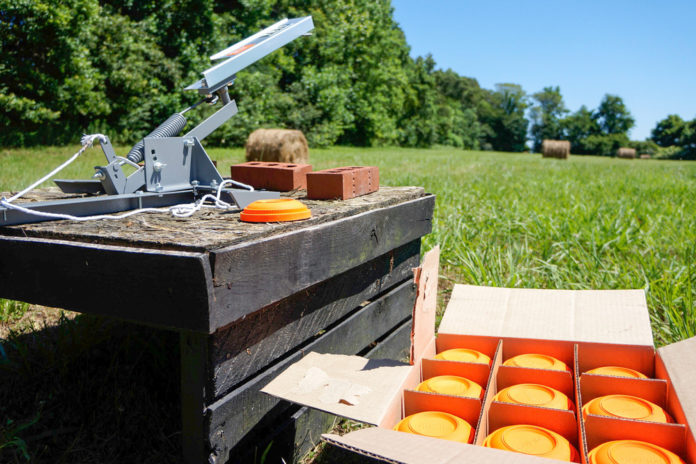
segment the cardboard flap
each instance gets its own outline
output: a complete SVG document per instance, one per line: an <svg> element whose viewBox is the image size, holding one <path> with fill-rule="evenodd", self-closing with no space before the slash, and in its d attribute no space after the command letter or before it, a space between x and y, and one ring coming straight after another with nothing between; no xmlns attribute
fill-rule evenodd
<svg viewBox="0 0 696 464"><path fill-rule="evenodd" d="M374 360L355 356L311 353L292 365L262 389L261 391L276 397L348 418L375 425L380 425L395 397L400 399L400 391L409 373L413 370L411 366L391 360Z"/></svg>
<svg viewBox="0 0 696 464"><path fill-rule="evenodd" d="M370 456L376 456L389 462L411 464L452 464L466 462L494 462L498 464L546 464L559 461L516 453L416 435L379 428L368 428L355 431L342 436L330 434L321 435L323 439L332 444Z"/></svg>
<svg viewBox="0 0 696 464"><path fill-rule="evenodd" d="M422 265L414 270L414 280L417 287L417 293L413 311L413 323L411 337L411 364L416 363L422 356L427 346L434 336L436 315L438 280L440 248L436 246L424 255Z"/></svg>
<svg viewBox="0 0 696 464"><path fill-rule="evenodd" d="M696 383L696 336L685 340L662 347L657 350L664 365L684 414L688 425L692 431L696 431L696 388L693 387Z"/></svg>
<svg viewBox="0 0 696 464"><path fill-rule="evenodd" d="M653 340L644 290L564 290L501 288L465 285L456 285L439 328L439 333L465 334L503 337L575 341L652 346Z"/></svg>

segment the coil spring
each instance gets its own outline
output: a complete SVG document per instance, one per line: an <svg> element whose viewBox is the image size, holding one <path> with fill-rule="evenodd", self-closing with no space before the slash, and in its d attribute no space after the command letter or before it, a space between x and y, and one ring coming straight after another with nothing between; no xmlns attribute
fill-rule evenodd
<svg viewBox="0 0 696 464"><path fill-rule="evenodd" d="M159 138L175 136L181 132L187 123L187 119L180 113L173 113L170 117L145 137L157 137ZM137 163L141 162L144 158L144 139L141 140L132 147L127 156L130 161Z"/></svg>

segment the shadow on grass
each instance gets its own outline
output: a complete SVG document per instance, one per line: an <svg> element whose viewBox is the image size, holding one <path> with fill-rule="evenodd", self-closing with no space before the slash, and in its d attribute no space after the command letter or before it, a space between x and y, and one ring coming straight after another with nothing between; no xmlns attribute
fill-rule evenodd
<svg viewBox="0 0 696 464"><path fill-rule="evenodd" d="M0 339L0 462L67 463L177 462L181 459L180 440L179 369L178 334L98 317L82 315L72 320L63 318L58 325Z"/></svg>

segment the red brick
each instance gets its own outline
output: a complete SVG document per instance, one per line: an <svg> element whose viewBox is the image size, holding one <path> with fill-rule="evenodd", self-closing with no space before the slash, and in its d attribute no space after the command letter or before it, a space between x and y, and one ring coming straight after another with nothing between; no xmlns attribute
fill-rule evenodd
<svg viewBox="0 0 696 464"><path fill-rule="evenodd" d="M247 184L259 189L266 189L276 191L289 191L299 189L305 189L307 186L307 173L311 172L312 166L308 164L300 164L273 162L252 161L231 166L231 179Z"/></svg>
<svg viewBox="0 0 696 464"><path fill-rule="evenodd" d="M311 199L335 199L339 198L344 200L371 193L379 190L379 169L375 166L354 166L352 167L343 167L308 173L307 176L307 196Z"/></svg>

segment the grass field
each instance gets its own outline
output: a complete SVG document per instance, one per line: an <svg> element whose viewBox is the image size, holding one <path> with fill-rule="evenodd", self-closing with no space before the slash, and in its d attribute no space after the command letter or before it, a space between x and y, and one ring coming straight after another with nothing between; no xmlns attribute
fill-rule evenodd
<svg viewBox="0 0 696 464"><path fill-rule="evenodd" d="M311 160L315 169L346 165L379 165L382 185L420 185L438 196L433 231L424 241L426 249L438 244L442 246L441 271L445 295L453 282L499 286L586 289L642 288L646 290L656 344L663 344L693 336L696 332L696 163L643 160L624 160L590 157L572 157L567 161L541 159L539 155L460 151L447 148L430 149L338 148L311 151ZM76 151L77 147L0 151L0 191L22 188ZM13 438L32 435L40 423L17 433L17 425L31 420L33 411L27 411L23 417L7 416L12 425L0 424L0 449ZM65 177L88 178L94 165L104 161L99 149L93 149L66 171ZM225 175L230 164L243 160L243 150L211 149L210 154ZM13 328L27 310L26 306L0 301L0 321ZM6 446L21 463L20 446L15 443ZM0 351L6 371L15 365L9 357ZM178 439L161 431L167 438L167 448ZM26 448L32 457L39 453L29 443ZM66 318L62 324L75 324Z"/></svg>

